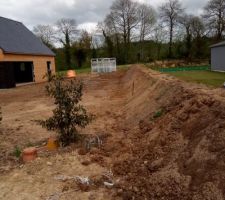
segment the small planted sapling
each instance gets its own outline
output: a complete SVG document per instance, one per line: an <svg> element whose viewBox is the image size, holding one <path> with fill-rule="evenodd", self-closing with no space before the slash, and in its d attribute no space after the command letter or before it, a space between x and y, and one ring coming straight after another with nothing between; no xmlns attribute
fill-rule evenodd
<svg viewBox="0 0 225 200"><path fill-rule="evenodd" d="M17 146L15 146L13 153L14 156L18 158L20 158L21 153L22 153L21 149Z"/></svg>
<svg viewBox="0 0 225 200"><path fill-rule="evenodd" d="M81 81L75 80L65 81L60 77L55 77L46 87L47 92L49 96L54 98L54 103L56 106L53 112L53 116L48 119L44 121L40 121L41 125L49 130L56 131L58 134L58 140L62 146L66 146L72 143L77 141L79 133L77 127L84 128L89 124L92 119L92 115L88 114L85 108L80 103L83 93L83 85Z"/></svg>

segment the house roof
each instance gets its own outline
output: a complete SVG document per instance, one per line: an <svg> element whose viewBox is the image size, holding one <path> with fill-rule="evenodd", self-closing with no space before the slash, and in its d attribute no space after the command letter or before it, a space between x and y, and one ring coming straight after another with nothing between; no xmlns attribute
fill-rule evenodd
<svg viewBox="0 0 225 200"><path fill-rule="evenodd" d="M218 47L225 46L225 41L218 43L210 46L211 48Z"/></svg>
<svg viewBox="0 0 225 200"><path fill-rule="evenodd" d="M39 38L38 38L28 29L20 22L19 22L9 19L2 17L0 17L0 49L2 49L5 54L19 54L34 55L38 55L55 56L55 55L47 46L43 44Z"/></svg>

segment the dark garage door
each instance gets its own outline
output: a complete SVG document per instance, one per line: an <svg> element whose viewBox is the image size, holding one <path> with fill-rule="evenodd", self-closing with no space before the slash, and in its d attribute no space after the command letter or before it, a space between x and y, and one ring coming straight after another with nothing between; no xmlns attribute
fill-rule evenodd
<svg viewBox="0 0 225 200"><path fill-rule="evenodd" d="M0 62L0 88L11 88L16 86L16 83L22 83L33 82L33 63L31 62Z"/></svg>
<svg viewBox="0 0 225 200"><path fill-rule="evenodd" d="M10 88L15 87L16 83L15 81L14 74L13 64L8 62L0 62L0 89L5 88Z"/></svg>
<svg viewBox="0 0 225 200"><path fill-rule="evenodd" d="M14 69L14 74L16 83L20 83L33 82L33 63L31 62L23 62L25 63L15 62L17 63L13 63Z"/></svg>

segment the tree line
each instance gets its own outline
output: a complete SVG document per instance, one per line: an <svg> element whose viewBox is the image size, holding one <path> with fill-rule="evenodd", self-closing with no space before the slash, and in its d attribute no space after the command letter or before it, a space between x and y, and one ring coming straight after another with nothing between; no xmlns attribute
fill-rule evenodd
<svg viewBox="0 0 225 200"><path fill-rule="evenodd" d="M95 32L91 34L84 30L78 31L75 19L60 19L53 25L37 25L33 31L46 44L56 52L56 60L58 66L70 68L75 66L80 67L84 65L89 65L90 58L101 57L116 57L119 64L123 64L141 62L150 62L154 60L171 59L185 59L189 60L202 59L208 59L210 54L210 50L209 46L214 43L223 41L225 32L225 0L209 0L204 7L202 15L195 15L189 14L183 6L181 1L177 0L167 0L156 9L147 4L136 2L132 0L115 0L112 4L109 12L105 17L103 21L98 23L97 27ZM61 44L62 48L56 48L56 44Z"/></svg>

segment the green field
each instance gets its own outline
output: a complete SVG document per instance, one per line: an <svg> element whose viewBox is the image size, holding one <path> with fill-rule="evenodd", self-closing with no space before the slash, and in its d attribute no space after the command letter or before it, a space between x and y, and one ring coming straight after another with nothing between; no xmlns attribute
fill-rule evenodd
<svg viewBox="0 0 225 200"><path fill-rule="evenodd" d="M87 68L83 68L75 69L75 70L77 74L87 73L91 73L91 68L85 67Z"/></svg>
<svg viewBox="0 0 225 200"><path fill-rule="evenodd" d="M176 72L167 72L167 74L169 74L183 80L190 82L201 83L206 85L209 86L217 87L221 87L225 81L225 73L208 71L180 71Z"/></svg>
<svg viewBox="0 0 225 200"><path fill-rule="evenodd" d="M207 70L200 70L196 69L192 71L168 71L168 68L167 71L163 72L176 77L182 80L188 81L189 82L193 82L208 85L206 86L218 87L222 87L222 86L225 81L225 73L219 72L214 72ZM75 69L77 74L87 73L91 73L91 68L81 68L79 69ZM128 69L128 68L133 65L120 65L116 67L120 70L124 70ZM65 75L66 71L60 71L59 74L64 75ZM157 67L157 71L161 71L158 69ZM206 66L201 66L204 67Z"/></svg>

